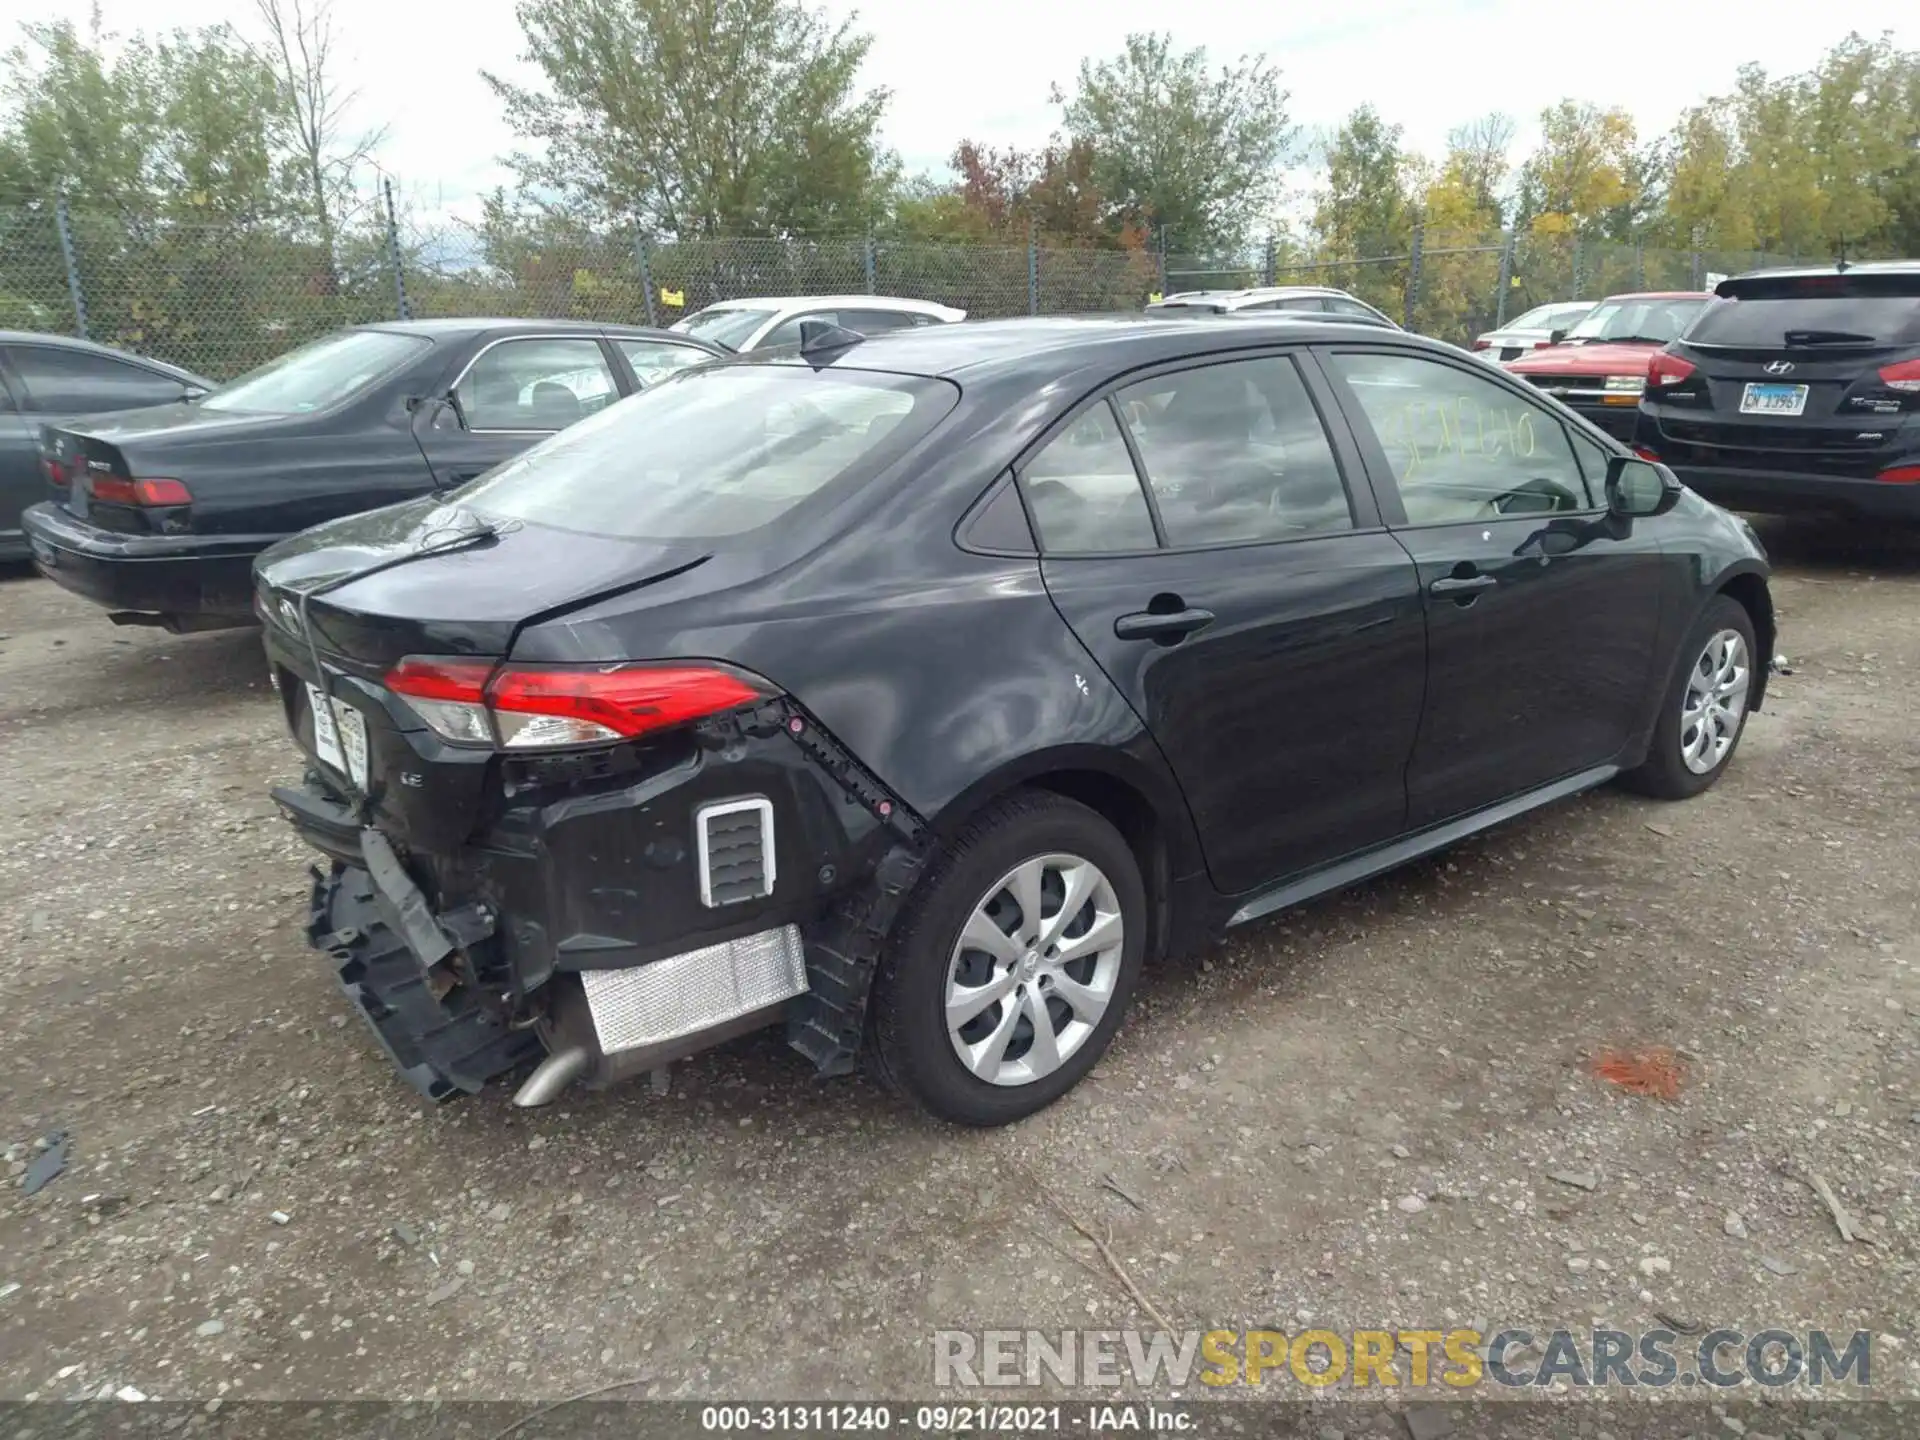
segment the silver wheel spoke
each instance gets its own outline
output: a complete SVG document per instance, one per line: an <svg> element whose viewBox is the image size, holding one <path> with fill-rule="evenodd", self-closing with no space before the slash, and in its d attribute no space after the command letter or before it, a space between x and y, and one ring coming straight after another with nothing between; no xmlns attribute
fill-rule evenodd
<svg viewBox="0 0 1920 1440"><path fill-rule="evenodd" d="M975 910L968 920L961 936L961 947L982 951L1007 966L1016 963L1023 953L1023 947L1011 936L1005 933L985 909Z"/></svg>
<svg viewBox="0 0 1920 1440"><path fill-rule="evenodd" d="M1042 924L1042 889L1045 870L1044 859L1037 858L1024 863L1007 878L1006 887L1013 896L1021 912L1019 935L1029 937L1039 934Z"/></svg>
<svg viewBox="0 0 1920 1440"><path fill-rule="evenodd" d="M1076 961L1118 944L1123 936L1122 918L1115 912L1103 913L1096 911L1092 925L1084 934L1059 941L1053 963L1062 965Z"/></svg>
<svg viewBox="0 0 1920 1440"><path fill-rule="evenodd" d="M1043 949L1058 941L1062 932L1082 910L1096 887L1105 877L1091 864L1082 864L1062 872L1064 899L1060 909L1044 927L1037 943Z"/></svg>
<svg viewBox="0 0 1920 1440"><path fill-rule="evenodd" d="M1033 1040L1025 1058L1028 1069L1035 1078L1051 1073L1061 1062L1058 1040L1044 997L1037 987L1028 987L1024 997L1024 1007L1032 1026Z"/></svg>
<svg viewBox="0 0 1920 1440"><path fill-rule="evenodd" d="M1017 982L1017 975L1010 969L998 974L986 984L974 987L953 986L949 988L946 1009L947 1022L951 1030L962 1027L996 1001L1002 999L1011 993Z"/></svg>
<svg viewBox="0 0 1920 1440"><path fill-rule="evenodd" d="M1111 998L1110 983L1105 986L1084 984L1064 974L1055 973L1052 982L1052 993L1058 996L1073 1010L1075 1018L1091 1025L1097 1022Z"/></svg>
<svg viewBox="0 0 1920 1440"><path fill-rule="evenodd" d="M991 1080L996 1079L1021 1011L1021 1006L1009 1004L1004 1007L1000 1020L988 1036L976 1045L964 1047L963 1058L973 1073L984 1079Z"/></svg>

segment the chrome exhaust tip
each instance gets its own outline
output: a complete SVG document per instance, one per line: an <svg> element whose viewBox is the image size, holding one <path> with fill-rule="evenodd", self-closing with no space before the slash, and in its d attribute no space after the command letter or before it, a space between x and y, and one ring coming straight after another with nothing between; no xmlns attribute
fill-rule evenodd
<svg viewBox="0 0 1920 1440"><path fill-rule="evenodd" d="M544 1106L554 1101L565 1088L586 1073L590 1066L592 1058L586 1046L574 1045L549 1054L514 1094L512 1104L520 1108L534 1108Z"/></svg>

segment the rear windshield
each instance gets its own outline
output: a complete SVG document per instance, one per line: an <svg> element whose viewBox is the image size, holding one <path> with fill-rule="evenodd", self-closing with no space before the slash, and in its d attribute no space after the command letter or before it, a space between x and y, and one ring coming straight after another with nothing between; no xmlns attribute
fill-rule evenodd
<svg viewBox="0 0 1920 1440"><path fill-rule="evenodd" d="M837 486L843 491L864 482L926 435L956 404L959 392L947 382L917 377L780 365L739 365L681 373L569 427L454 494L480 512L590 534L673 540L735 536L769 525L808 499Z"/></svg>
<svg viewBox="0 0 1920 1440"><path fill-rule="evenodd" d="M1785 296L1738 297L1714 302L1687 337L1689 343L1734 347L1777 348L1808 346L1893 346L1920 345L1920 295L1852 294L1839 291Z"/></svg>
<svg viewBox="0 0 1920 1440"><path fill-rule="evenodd" d="M327 409L402 367L433 342L422 337L377 330L350 330L331 335L288 353L211 392L199 404L206 410L282 415L302 414Z"/></svg>
<svg viewBox="0 0 1920 1440"><path fill-rule="evenodd" d="M777 312L769 309L709 307L679 322L674 328L731 350L739 350L754 333Z"/></svg>

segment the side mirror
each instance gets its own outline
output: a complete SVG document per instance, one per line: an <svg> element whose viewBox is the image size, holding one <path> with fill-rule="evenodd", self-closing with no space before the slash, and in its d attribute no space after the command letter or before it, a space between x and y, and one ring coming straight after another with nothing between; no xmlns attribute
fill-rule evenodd
<svg viewBox="0 0 1920 1440"><path fill-rule="evenodd" d="M1557 345L1563 342L1569 332L1564 328L1550 330L1547 344L1552 345Z"/></svg>
<svg viewBox="0 0 1920 1440"><path fill-rule="evenodd" d="M1682 493L1680 483L1663 467L1634 457L1614 456L1608 462L1605 483L1605 494L1609 514L1624 518L1650 518L1669 513L1678 502Z"/></svg>

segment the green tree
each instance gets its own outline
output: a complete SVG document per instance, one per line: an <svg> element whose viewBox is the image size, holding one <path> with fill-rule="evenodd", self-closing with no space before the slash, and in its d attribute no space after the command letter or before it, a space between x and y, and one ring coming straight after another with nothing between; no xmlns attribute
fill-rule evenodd
<svg viewBox="0 0 1920 1440"><path fill-rule="evenodd" d="M1278 74L1263 57L1246 58L1211 72L1204 47L1176 53L1169 35L1133 34L1118 57L1100 61L1082 60L1071 97L1055 85L1052 100L1061 106L1066 135L1092 147L1091 181L1122 225L1163 232L1169 244L1192 250L1227 250L1243 245L1257 222L1270 215L1293 135Z"/></svg>
<svg viewBox="0 0 1920 1440"><path fill-rule="evenodd" d="M1636 134L1632 119L1623 109L1603 109L1590 103L1565 100L1541 113L1541 144L1522 166L1521 191L1525 222L1536 235L1555 236L1580 232L1635 200Z"/></svg>
<svg viewBox="0 0 1920 1440"><path fill-rule="evenodd" d="M526 59L543 71L545 88L525 88L483 71L515 131L538 148L510 158L524 186L552 193L582 217L600 223L633 218L673 237L859 231L879 217L896 165L879 143L877 128L889 96L882 88L858 94L855 78L871 42L848 20L836 27L793 0L523 0L515 10L527 40Z"/></svg>
<svg viewBox="0 0 1920 1440"><path fill-rule="evenodd" d="M1741 67L1733 93L1709 99L1684 113L1670 141L1673 156L1663 226L1673 243L1686 244L1696 232L1707 246L1819 257L1839 250L1911 252L1920 233L1920 52L1898 50L1886 36L1870 41L1852 34L1804 74L1774 78L1757 66Z"/></svg>
<svg viewBox="0 0 1920 1440"><path fill-rule="evenodd" d="M1324 147L1325 176L1311 222L1324 257L1335 259L1364 259L1402 254L1409 250L1415 215L1409 188L1418 159L1403 148L1401 126L1387 124L1371 105L1362 105L1349 115Z"/></svg>

